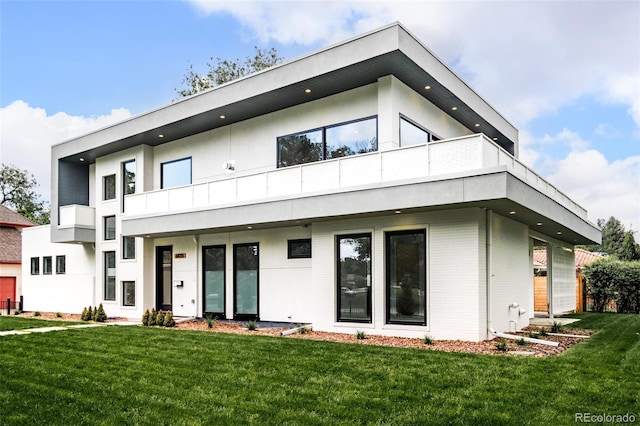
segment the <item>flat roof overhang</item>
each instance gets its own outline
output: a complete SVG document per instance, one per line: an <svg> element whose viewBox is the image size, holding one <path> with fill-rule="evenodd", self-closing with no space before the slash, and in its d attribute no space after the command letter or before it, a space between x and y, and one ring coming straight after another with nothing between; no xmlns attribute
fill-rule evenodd
<svg viewBox="0 0 640 426"><path fill-rule="evenodd" d="M509 152L516 155L518 130L476 93L444 63L403 27L396 23L311 54L259 72L178 101L105 128L54 146L52 152L54 159L91 164L99 157L142 144L154 146L332 95L376 82L382 76L393 75L475 133L481 131Z"/></svg>
<svg viewBox="0 0 640 426"><path fill-rule="evenodd" d="M316 194L287 198L276 198L199 210L133 217L122 217L122 235L154 238L227 232L246 231L250 225L253 230L308 225L319 221L373 217L395 214L398 209L404 214L473 207L491 209L496 213L522 223L537 233L549 236L571 245L599 243L601 238L600 231L597 227L503 169L478 174L435 179L417 179L387 184L376 184L351 188L338 192Z"/></svg>

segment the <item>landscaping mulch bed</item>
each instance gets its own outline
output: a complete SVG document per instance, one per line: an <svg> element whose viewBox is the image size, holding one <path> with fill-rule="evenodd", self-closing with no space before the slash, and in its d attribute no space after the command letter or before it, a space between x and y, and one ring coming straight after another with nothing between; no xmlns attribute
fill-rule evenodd
<svg viewBox="0 0 640 426"><path fill-rule="evenodd" d="M518 345L515 340L505 339L507 346L507 351L501 351L496 348L496 342L500 339L478 342L471 342L455 340L435 340L430 344L425 344L423 339L382 336L366 334L364 339L359 339L353 334L313 331L308 331L304 333L295 333L281 338L305 339L355 344L373 345L403 348L414 348L428 350L499 355L525 355L538 357L558 355L584 339L577 337L554 336L548 335L537 338L560 343L558 347L532 343L524 345ZM208 328L206 321L197 319L178 322L174 329L179 330L190 330L206 332L213 332L280 337L282 332L289 327L263 327L256 330L248 330L246 324L234 321L222 320L216 321L212 328ZM81 321L79 314L62 314L61 318L54 313L42 312L37 318L50 320ZM519 332L513 334L519 337L530 337L530 333L539 333L543 327L530 326ZM590 330L564 328L559 332L564 334L587 335L591 334ZM125 321L125 318L110 318L107 322ZM28 312L18 315L24 317L33 317L33 313Z"/></svg>

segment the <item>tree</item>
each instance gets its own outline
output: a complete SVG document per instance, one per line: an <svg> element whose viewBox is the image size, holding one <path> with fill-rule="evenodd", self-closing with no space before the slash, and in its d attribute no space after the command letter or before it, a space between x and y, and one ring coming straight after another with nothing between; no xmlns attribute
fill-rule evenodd
<svg viewBox="0 0 640 426"><path fill-rule="evenodd" d="M186 88L181 90L176 89L179 98L186 97L253 73L273 66L283 62L284 58L278 56L276 48L266 49L261 49L255 46L255 52L254 56L247 56L244 60L238 59L231 61L217 57L214 64L206 63L209 69L207 73L202 75L193 70L193 65L190 66L182 81Z"/></svg>
<svg viewBox="0 0 640 426"><path fill-rule="evenodd" d="M48 224L50 220L50 213L49 208L46 202L41 200L39 195L35 190L38 185L34 175L30 174L25 170L21 170L11 165L2 164L0 167L0 204L15 211L36 224Z"/></svg>
<svg viewBox="0 0 640 426"><path fill-rule="evenodd" d="M635 242L634 235L633 231L630 230L625 233L622 245L622 249L620 255L621 260L629 261L640 260L640 245Z"/></svg>

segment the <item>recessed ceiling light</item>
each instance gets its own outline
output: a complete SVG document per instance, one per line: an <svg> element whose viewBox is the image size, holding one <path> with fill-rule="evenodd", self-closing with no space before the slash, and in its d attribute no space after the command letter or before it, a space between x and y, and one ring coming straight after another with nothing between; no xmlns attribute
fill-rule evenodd
<svg viewBox="0 0 640 426"><path fill-rule="evenodd" d="M254 228L251 226L247 226L247 230L248 229L250 230Z"/></svg>
<svg viewBox="0 0 640 426"><path fill-rule="evenodd" d="M476 122L475 127L480 127L480 125L481 124L477 123Z"/></svg>
<svg viewBox="0 0 640 426"><path fill-rule="evenodd" d="M308 89L305 89L305 93L311 93L311 89L310 88L306 88Z"/></svg>
<svg viewBox="0 0 640 426"><path fill-rule="evenodd" d="M163 138L165 136L162 134L158 134L159 139L160 138Z"/></svg>
<svg viewBox="0 0 640 426"><path fill-rule="evenodd" d="M556 231L558 232L555 234L560 235L563 233L561 231Z"/></svg>
<svg viewBox="0 0 640 426"><path fill-rule="evenodd" d="M79 159L80 162L84 162L86 160L82 157L80 158Z"/></svg>
<svg viewBox="0 0 640 426"><path fill-rule="evenodd" d="M509 214L511 215L515 215L516 213L516 211L510 211Z"/></svg>
<svg viewBox="0 0 640 426"><path fill-rule="evenodd" d="M496 137L494 137L493 140L496 141L499 139Z"/></svg>
<svg viewBox="0 0 640 426"><path fill-rule="evenodd" d="M431 89L431 86L430 85L426 85L424 88L427 90Z"/></svg>
<svg viewBox="0 0 640 426"><path fill-rule="evenodd" d="M542 226L542 222L537 222L537 226Z"/></svg>
<svg viewBox="0 0 640 426"><path fill-rule="evenodd" d="M452 106L452 110L455 111L458 109L455 105L453 108Z"/></svg>
<svg viewBox="0 0 640 426"><path fill-rule="evenodd" d="M402 211L401 210L397 210L393 213L398 214L402 213Z"/></svg>
<svg viewBox="0 0 640 426"><path fill-rule="evenodd" d="M219 118L221 119L225 119L226 118L225 115L220 115Z"/></svg>

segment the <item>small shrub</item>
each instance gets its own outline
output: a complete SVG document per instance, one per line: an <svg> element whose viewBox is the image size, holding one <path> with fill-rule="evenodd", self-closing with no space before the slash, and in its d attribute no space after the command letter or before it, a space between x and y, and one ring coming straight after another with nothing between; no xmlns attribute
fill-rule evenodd
<svg viewBox="0 0 640 426"><path fill-rule="evenodd" d="M91 315L91 320L96 321L96 320L98 316L98 311L97 307L94 306Z"/></svg>
<svg viewBox="0 0 640 426"><path fill-rule="evenodd" d="M246 326L248 330L253 331L257 330L259 327L256 321L252 320L250 321L248 321Z"/></svg>
<svg viewBox="0 0 640 426"><path fill-rule="evenodd" d="M34 317L38 317L41 316L41 312L39 311L35 311L33 314Z"/></svg>
<svg viewBox="0 0 640 426"><path fill-rule="evenodd" d="M176 324L172 314L172 311L168 311L165 316L164 319L163 323L164 327L174 327Z"/></svg>
<svg viewBox="0 0 640 426"><path fill-rule="evenodd" d="M309 332L309 331L305 325L302 325L298 327L298 333L301 334L305 334Z"/></svg>
<svg viewBox="0 0 640 426"><path fill-rule="evenodd" d="M362 331L360 330L356 332L356 338L359 340L364 340L366 339L366 335L365 331Z"/></svg>
<svg viewBox="0 0 640 426"><path fill-rule="evenodd" d="M555 320L550 329L552 333L559 333L561 329L562 325L558 322L556 321Z"/></svg>
<svg viewBox="0 0 640 426"><path fill-rule="evenodd" d="M217 318L218 317L214 317L210 314L206 314L205 319L208 329L212 329L215 325Z"/></svg>
<svg viewBox="0 0 640 426"><path fill-rule="evenodd" d="M540 331L540 336L546 337L547 335L548 337L548 333L545 327L542 327Z"/></svg>
<svg viewBox="0 0 640 426"><path fill-rule="evenodd" d="M534 338L538 338L541 334L542 333L532 331L527 334L529 336L527 337Z"/></svg>
<svg viewBox="0 0 640 426"><path fill-rule="evenodd" d="M149 319L148 324L150 326L156 325L157 313L155 310L155 308L152 308Z"/></svg>
<svg viewBox="0 0 640 426"><path fill-rule="evenodd" d="M57 318L62 318L63 316L64 315L60 312L56 312L55 315Z"/></svg>
<svg viewBox="0 0 640 426"><path fill-rule="evenodd" d="M89 308L89 311L85 306L81 314L81 320L84 321L89 321L90 319L90 315L89 313L91 308Z"/></svg>
<svg viewBox="0 0 640 426"><path fill-rule="evenodd" d="M15 310L14 313L14 315L20 315L22 312L19 310Z"/></svg>
<svg viewBox="0 0 640 426"><path fill-rule="evenodd" d="M101 303L96 311L94 318L95 321L100 322L105 322L107 318L106 312L105 312L102 304Z"/></svg>
<svg viewBox="0 0 640 426"><path fill-rule="evenodd" d="M525 346L529 343L523 338L521 338L516 340L516 344L519 346Z"/></svg>
<svg viewBox="0 0 640 426"><path fill-rule="evenodd" d="M165 315L163 311L161 310L160 309L157 313L155 323L154 325L163 326L164 324L164 317Z"/></svg>
<svg viewBox="0 0 640 426"><path fill-rule="evenodd" d="M503 338L502 338L495 343L496 350L504 352L506 352L508 349L507 341Z"/></svg>
<svg viewBox="0 0 640 426"><path fill-rule="evenodd" d="M423 343L426 345L430 345L434 343L434 339L430 336L429 335L425 335L423 338Z"/></svg>
<svg viewBox="0 0 640 426"><path fill-rule="evenodd" d="M146 309L142 317L142 324L143 326L147 326L149 325L150 313L148 309Z"/></svg>

